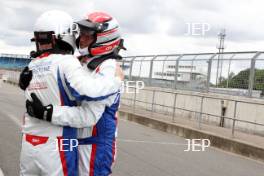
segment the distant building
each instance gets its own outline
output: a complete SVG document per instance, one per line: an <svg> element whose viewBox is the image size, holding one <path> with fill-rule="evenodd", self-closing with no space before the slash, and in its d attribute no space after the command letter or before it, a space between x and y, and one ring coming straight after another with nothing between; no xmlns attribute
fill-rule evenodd
<svg viewBox="0 0 264 176"><path fill-rule="evenodd" d="M193 81L202 81L200 82L206 81L207 78L205 74L202 73L197 71L195 66L179 65L178 70L177 81L187 83ZM175 65L167 65L163 72L154 72L154 79L169 80L173 81L175 78Z"/></svg>

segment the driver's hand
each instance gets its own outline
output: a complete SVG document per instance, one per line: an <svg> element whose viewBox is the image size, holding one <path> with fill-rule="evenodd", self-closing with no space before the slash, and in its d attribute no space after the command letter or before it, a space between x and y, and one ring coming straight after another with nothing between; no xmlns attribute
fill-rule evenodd
<svg viewBox="0 0 264 176"><path fill-rule="evenodd" d="M28 69L30 68L27 67L26 66L20 74L19 81L19 86L22 90L26 90L26 89L29 85L32 78L32 71Z"/></svg>

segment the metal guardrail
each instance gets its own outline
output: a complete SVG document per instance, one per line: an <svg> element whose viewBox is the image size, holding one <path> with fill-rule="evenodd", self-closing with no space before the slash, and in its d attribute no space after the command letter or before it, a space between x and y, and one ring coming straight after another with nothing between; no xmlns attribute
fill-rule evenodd
<svg viewBox="0 0 264 176"><path fill-rule="evenodd" d="M144 92L145 91L151 92L152 95L151 102L144 101L140 100L137 99L137 88L135 87L130 87L128 88L134 89L134 94L132 98L122 97L122 100L126 100L130 101L134 110L139 107L138 103L142 103L146 105L150 105L152 107L149 109L145 106L139 106L144 109L145 110L151 111L156 113L166 115L170 117L170 122L175 122L176 114L177 110L185 111L193 113L199 114L197 122L197 124L200 130L202 128L203 116L204 115L211 117L214 117L219 118L220 125L222 119L223 120L232 120L231 131L232 136L234 136L236 130L240 131L244 131L248 129L237 128L237 122L263 127L263 129L261 132L257 132L253 131L253 133L263 136L264 136L264 124L262 123L257 123L253 121L243 120L237 118L237 109L238 105L242 104L255 105L262 105L264 110L264 102L260 101L254 101L240 100L235 98L231 98L215 97L209 95L203 94L187 94L189 93L171 91L152 89L148 88L144 88ZM213 114L204 112L204 100L206 99L210 99L217 100L221 101L226 100L234 103L233 110L233 115L231 116ZM182 95L196 97L200 98L199 111L194 110L180 107L177 107L177 102L178 98L176 98L180 95ZM156 97L154 96L158 93L167 93L172 95L170 96L174 99L172 104L168 106L163 104L155 103ZM172 113L169 114L165 112L159 111L155 111L155 110L154 106L158 106L172 109ZM157 97L161 99L164 97Z"/></svg>
<svg viewBox="0 0 264 176"><path fill-rule="evenodd" d="M125 71L126 80L140 80L144 81L146 85L150 86L172 88L176 89L189 90L203 92L213 92L236 95L261 98L264 96L264 52L254 51L249 51L245 52L235 52L213 53L202 53L182 54L160 55L145 55L124 57L120 63Z"/></svg>
<svg viewBox="0 0 264 176"><path fill-rule="evenodd" d="M151 86L203 92L213 92L218 93L260 98L264 97L264 51L247 51L245 52L235 52L213 53L201 53L181 54L159 55L145 55L124 57L120 62L123 67L125 74L127 80L140 80L144 81L146 85ZM25 64L29 62L29 55L0 54L0 59L5 58L2 69L12 69L21 70L25 65L21 63L21 59L25 59Z"/></svg>
<svg viewBox="0 0 264 176"><path fill-rule="evenodd" d="M257 101L249 99L245 100L242 100L238 98L226 97L218 97L213 95L207 94L202 94L188 93L171 90L145 88L144 91L147 91L152 93L152 97L151 97L150 101L142 101L137 99L137 93L136 88L131 87L129 88L135 89L134 94L132 98L127 98L123 95L122 100L128 100L132 102L132 105L134 109L137 107L137 103L141 103L150 105L151 107L151 111L162 114L168 115L162 111L155 111L155 106L165 107L168 108L172 109L172 113L170 114L169 115L171 118L171 122L175 122L176 114L178 110L190 112L197 114L199 118L198 119L197 124L200 129L203 121L203 115L205 115L209 117L215 117L219 119L221 122L221 119L231 120L232 124L231 129L233 137L234 135L237 127L237 123L242 123L254 125L262 127L264 127L264 124L260 123L256 123L255 121L242 120L238 118L237 117L237 106L240 104L259 105L264 107L264 101L259 100ZM212 99L222 101L222 100L226 100L234 103L234 108L233 110L234 112L232 116L219 115L205 112L204 109L204 100L206 100L207 99ZM195 97L200 98L199 105L199 111L197 110L189 109L182 107L177 107L178 95L192 96ZM173 102L169 105L167 105L156 103L156 98L155 94L157 94L158 93L166 93L171 94L171 97L173 97ZM5 73L9 76L7 81L13 82L17 82L18 80L19 72L13 71L8 71ZM146 110L150 110L148 109L146 108Z"/></svg>

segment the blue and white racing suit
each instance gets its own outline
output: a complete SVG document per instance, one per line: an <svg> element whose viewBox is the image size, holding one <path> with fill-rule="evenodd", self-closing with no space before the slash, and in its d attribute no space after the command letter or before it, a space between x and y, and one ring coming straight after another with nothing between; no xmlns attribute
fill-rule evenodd
<svg viewBox="0 0 264 176"><path fill-rule="evenodd" d="M83 101L102 100L112 95L115 95L121 85L121 79L113 77L109 78L99 77L96 79L92 78L83 68L77 58L71 55L49 54L45 53L29 63L29 67L33 72L33 77L28 88L26 89L25 94L26 98L31 100L30 94L33 92L37 95L44 105L51 104L55 106L76 106L76 100ZM26 112L25 114L23 128L22 130L23 134L20 164L20 174L25 176L32 175L61 176L78 176L78 152L77 148L71 148L72 140L77 139L77 129L67 126L58 126L45 121L40 120L30 117Z"/></svg>
<svg viewBox="0 0 264 176"><path fill-rule="evenodd" d="M56 125L69 126L79 128L78 132L79 144L78 148L79 150L79 175L81 176L85 175L96 176L106 176L112 173L111 167L115 159L116 149L117 121L117 111L119 106L120 96L120 92L115 94L103 100L86 102L87 101L83 101L80 106L76 107L60 106L54 106L53 108L52 123ZM115 72L116 62L113 58L105 61L93 71L87 70L90 75L95 78L103 77L108 78L111 80L113 79ZM77 113L80 116L76 117Z"/></svg>

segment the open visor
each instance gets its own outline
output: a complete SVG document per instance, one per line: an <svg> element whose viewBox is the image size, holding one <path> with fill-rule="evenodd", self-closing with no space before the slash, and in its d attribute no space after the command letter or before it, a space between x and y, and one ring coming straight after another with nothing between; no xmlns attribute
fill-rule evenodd
<svg viewBox="0 0 264 176"><path fill-rule="evenodd" d="M104 30L103 27L103 25L99 23L94 23L87 20L80 20L82 21L77 21L76 24L78 24L78 25L80 29L80 30L84 30L89 31L99 32Z"/></svg>

